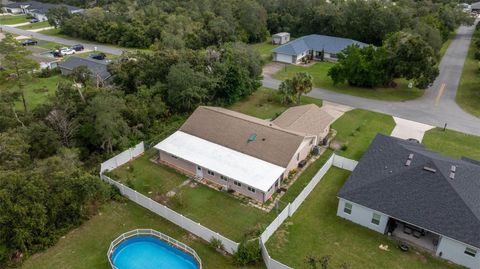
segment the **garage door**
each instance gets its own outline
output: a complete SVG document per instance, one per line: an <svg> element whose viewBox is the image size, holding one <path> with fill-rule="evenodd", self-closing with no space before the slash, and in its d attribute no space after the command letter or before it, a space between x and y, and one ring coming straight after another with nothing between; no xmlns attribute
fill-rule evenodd
<svg viewBox="0 0 480 269"><path fill-rule="evenodd" d="M291 55L281 54L277 53L276 56L276 61L281 62L288 63L292 63L292 57Z"/></svg>

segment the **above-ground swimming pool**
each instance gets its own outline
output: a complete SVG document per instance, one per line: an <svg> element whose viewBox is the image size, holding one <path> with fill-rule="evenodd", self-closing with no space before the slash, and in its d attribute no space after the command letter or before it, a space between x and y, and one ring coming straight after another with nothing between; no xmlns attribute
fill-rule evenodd
<svg viewBox="0 0 480 269"><path fill-rule="evenodd" d="M119 269L196 269L202 268L200 259L194 250L180 242L156 231L150 230L136 230L124 234L112 242L108 255L112 268Z"/></svg>

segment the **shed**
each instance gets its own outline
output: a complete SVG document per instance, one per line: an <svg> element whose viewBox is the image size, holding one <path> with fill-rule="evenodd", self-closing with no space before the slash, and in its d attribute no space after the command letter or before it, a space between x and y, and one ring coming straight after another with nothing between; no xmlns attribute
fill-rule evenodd
<svg viewBox="0 0 480 269"><path fill-rule="evenodd" d="M272 35L272 43L276 45L281 45L286 43L290 41L290 33L285 32L282 32Z"/></svg>

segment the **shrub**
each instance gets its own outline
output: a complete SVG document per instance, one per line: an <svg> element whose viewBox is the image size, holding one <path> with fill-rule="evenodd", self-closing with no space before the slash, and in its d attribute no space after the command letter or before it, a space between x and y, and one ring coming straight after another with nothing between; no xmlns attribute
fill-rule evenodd
<svg viewBox="0 0 480 269"><path fill-rule="evenodd" d="M476 60L480 60L480 50L476 50L474 56L474 57Z"/></svg>
<svg viewBox="0 0 480 269"><path fill-rule="evenodd" d="M45 69L41 69L41 71L36 75L40 78L48 78L54 75L60 74L60 69L58 68L52 68L54 69L48 68L43 68Z"/></svg>
<svg viewBox="0 0 480 269"><path fill-rule="evenodd" d="M210 240L209 245L214 249L223 249L223 245L221 240L213 237Z"/></svg>
<svg viewBox="0 0 480 269"><path fill-rule="evenodd" d="M348 149L348 145L347 144L343 144L340 149L343 151L346 151Z"/></svg>
<svg viewBox="0 0 480 269"><path fill-rule="evenodd" d="M126 186L132 189L136 188L134 186L134 185L133 181L131 177L128 177L126 181Z"/></svg>
<svg viewBox="0 0 480 269"><path fill-rule="evenodd" d="M261 259L261 250L260 248L258 239L247 241L245 238L240 244L238 248L237 252L235 252L233 256L234 264L238 266L253 265L258 263Z"/></svg>

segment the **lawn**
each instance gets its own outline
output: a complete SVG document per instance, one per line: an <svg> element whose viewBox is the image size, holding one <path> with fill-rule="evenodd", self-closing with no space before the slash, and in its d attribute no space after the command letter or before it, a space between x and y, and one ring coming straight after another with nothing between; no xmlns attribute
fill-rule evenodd
<svg viewBox="0 0 480 269"><path fill-rule="evenodd" d="M43 28L50 27L50 23L49 25L48 21L41 21L43 22L32 23L30 24L17 27L17 28L26 30L37 29Z"/></svg>
<svg viewBox="0 0 480 269"><path fill-rule="evenodd" d="M337 154L351 159L359 160L367 149L374 137L379 133L390 135L395 125L393 118L391 116L383 114L360 109L355 109L346 113L332 124L331 128L335 129L338 133L334 140L338 143L347 145L345 148L338 150Z"/></svg>
<svg viewBox="0 0 480 269"><path fill-rule="evenodd" d="M67 47L69 46L63 44L52 42L45 42L41 41L43 42L39 42L36 46L51 50L60 49L58 48Z"/></svg>
<svg viewBox="0 0 480 269"><path fill-rule="evenodd" d="M263 119L272 119L276 117L289 108L289 106L281 104L279 97L275 95L276 91L266 88L262 87L251 95L243 100L238 102L230 107L229 109L252 116ZM319 106L323 105L322 104L322 100L306 96L302 96L301 101L302 104L315 104Z"/></svg>
<svg viewBox="0 0 480 269"><path fill-rule="evenodd" d="M480 92L479 87L480 83L479 66L478 61L474 57L475 52L476 48L475 42L480 39L477 33L473 35L470 46L464 65L462 74L460 80L456 97L456 101L460 107L469 113L474 115L480 118Z"/></svg>
<svg viewBox="0 0 480 269"><path fill-rule="evenodd" d="M319 258L326 255L331 255L330 268L341 268L341 263L346 263L349 268L359 268L420 269L461 268L419 251L401 252L396 246L395 242L386 236L336 216L338 201L336 197L339 190L346 180L350 173L348 171L333 167L327 173L292 218L287 219L267 243L267 247L272 258L295 268L308 268L304 262L307 255L312 255ZM381 244L386 244L390 246L390 252L382 251L377 247Z"/></svg>
<svg viewBox="0 0 480 269"><path fill-rule="evenodd" d="M227 193L212 189L200 184L193 186L189 184L180 189L175 196L168 201L168 206L172 209L233 240L239 242L245 234L250 234L258 228L268 225L270 221L274 219L274 212L268 213L256 208L246 205L244 201L238 199ZM131 186L138 191L154 199L160 198L169 191L182 184L187 178L187 177L166 166L150 162L148 159L156 154L154 150L148 152L143 156L111 172L114 179Z"/></svg>
<svg viewBox="0 0 480 269"><path fill-rule="evenodd" d="M28 109L30 110L43 103L47 100L49 96L53 95L56 89L58 84L63 78L59 75L57 75L47 78L34 78L27 82L24 89L26 97ZM15 84L11 83L0 84L0 90L13 89L17 87ZM23 104L20 100L16 104L16 108L23 111Z"/></svg>
<svg viewBox="0 0 480 269"><path fill-rule="evenodd" d="M423 95L424 91L416 88L409 89L407 81L402 79L396 80L397 86L394 88L375 88L375 89L355 87L349 86L348 84L334 85L330 77L327 76L328 70L335 64L326 62L319 62L307 67L292 65L288 65L277 73L273 75L273 78L280 80L284 80L293 77L294 74L298 72L308 72L313 78L314 86L344 94L373 99L389 101L404 101L417 98Z"/></svg>
<svg viewBox="0 0 480 269"><path fill-rule="evenodd" d="M480 160L480 137L478 136L470 135L448 129L444 132L442 128L436 128L426 132L424 138L422 142L426 147L432 150L455 158L459 158L463 156L478 160Z"/></svg>
<svg viewBox="0 0 480 269"><path fill-rule="evenodd" d="M263 62L266 63L270 62L272 60L271 55L271 50L278 46L271 43L271 39L268 40L262 43L259 43L251 45L252 47L258 51L260 55Z"/></svg>
<svg viewBox="0 0 480 269"><path fill-rule="evenodd" d="M177 226L165 220L151 212L131 202L120 203L118 202L110 202L102 207L99 214L93 217L78 228L73 230L64 237L54 246L41 253L34 255L28 259L26 261L21 268L26 269L82 269L86 268L105 269L111 268L107 260L106 253L112 240L121 234L128 231L139 228L151 228L168 235L188 245L194 249L202 260L203 268L240 268L233 265L231 256L224 256L213 250L202 240L192 236ZM248 268L264 268L262 264L255 267Z"/></svg>
<svg viewBox="0 0 480 269"><path fill-rule="evenodd" d="M14 15L12 16L0 16L0 25L10 25L22 23L28 22L26 15Z"/></svg>

